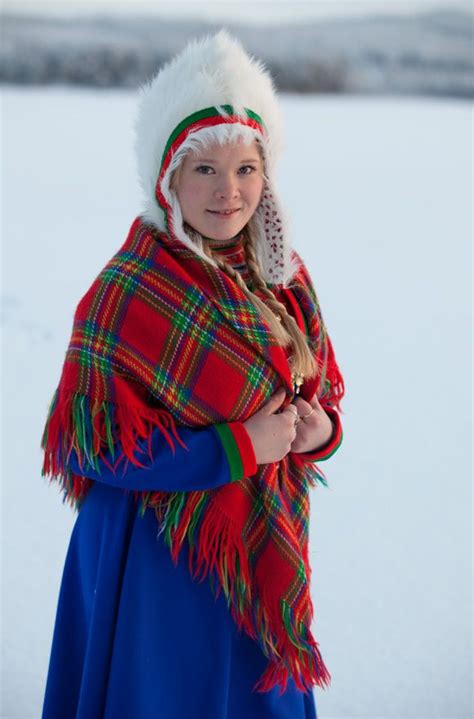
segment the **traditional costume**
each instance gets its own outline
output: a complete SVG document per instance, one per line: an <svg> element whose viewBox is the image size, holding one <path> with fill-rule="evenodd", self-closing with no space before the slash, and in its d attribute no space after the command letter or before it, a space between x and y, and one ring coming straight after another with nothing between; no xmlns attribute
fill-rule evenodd
<svg viewBox="0 0 474 719"><path fill-rule="evenodd" d="M137 125L138 170L145 196L145 210L133 221L126 239L79 302L59 384L53 396L43 436L44 474L60 482L65 498L78 511L61 586L43 716L186 719L302 719L316 716L311 686L327 686L330 677L310 628L313 617L308 549L309 489L327 481L316 462L331 456L341 443L340 403L345 389L311 278L302 259L291 246L287 221L272 179L281 144L281 118L271 79L261 64L249 57L238 42L222 32L191 44L142 89ZM260 205L251 220L262 277L305 334L320 371L314 378L303 378L292 373L289 352L280 345L248 296L203 250L202 240L188 234L169 178L198 137L257 140L262 146L266 182ZM311 453L289 452L281 461L258 465L245 423L281 386L287 390L283 408L298 394L309 401L315 393L333 422L333 435L325 447ZM243 234L213 247L253 288L245 263Z"/></svg>

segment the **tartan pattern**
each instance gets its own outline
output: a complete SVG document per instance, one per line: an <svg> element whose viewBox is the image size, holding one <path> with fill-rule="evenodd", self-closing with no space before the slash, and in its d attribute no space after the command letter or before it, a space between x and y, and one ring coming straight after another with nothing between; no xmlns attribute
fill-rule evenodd
<svg viewBox="0 0 474 719"><path fill-rule="evenodd" d="M104 268L78 304L59 384L53 398L41 443L45 453L43 473L61 482L65 498L78 510L91 485L91 480L71 474L66 460L73 447L83 463L95 466L106 447L115 455L114 469L123 461L138 463L137 438L150 437L152 428L158 425L174 451L174 440L183 444L175 426L199 427L224 422L242 422L255 413L282 384L287 390L286 406L294 395L286 354L240 288L226 274L165 234L156 235L137 217L124 244ZM175 563L186 540L189 546L189 568L194 578L207 576L215 594L224 591L233 619L260 644L270 663L254 689L264 692L279 684L282 693L290 676L301 690L329 684L330 677L310 628L313 614L310 594L309 537L309 489L322 479L314 466L293 462L289 454L279 462L258 466L256 474L211 491L173 492L135 492L142 513L152 508ZM324 395L326 403L337 406L343 394L343 384L308 273L303 264L291 287L304 315L310 347L325 364L322 379L303 383L300 396Z"/></svg>

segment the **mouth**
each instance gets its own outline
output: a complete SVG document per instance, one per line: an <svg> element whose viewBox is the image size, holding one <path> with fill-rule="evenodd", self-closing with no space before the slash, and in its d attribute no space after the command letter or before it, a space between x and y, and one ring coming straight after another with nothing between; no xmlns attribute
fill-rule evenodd
<svg viewBox="0 0 474 719"><path fill-rule="evenodd" d="M228 217L232 216L239 211L240 211L241 208L233 208L235 209L222 210L218 211L208 210L207 211L217 216L218 217Z"/></svg>

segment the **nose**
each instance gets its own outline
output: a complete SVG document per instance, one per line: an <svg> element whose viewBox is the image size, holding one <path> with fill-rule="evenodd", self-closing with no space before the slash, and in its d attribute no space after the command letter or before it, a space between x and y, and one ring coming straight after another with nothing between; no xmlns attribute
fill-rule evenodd
<svg viewBox="0 0 474 719"><path fill-rule="evenodd" d="M231 174L227 175L224 175L219 178L216 185L215 194L216 198L223 199L228 199L237 197L239 194L238 180Z"/></svg>

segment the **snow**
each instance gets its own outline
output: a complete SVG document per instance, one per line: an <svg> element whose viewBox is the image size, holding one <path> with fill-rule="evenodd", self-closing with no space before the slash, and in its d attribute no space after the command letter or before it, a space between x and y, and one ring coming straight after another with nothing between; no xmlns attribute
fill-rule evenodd
<svg viewBox="0 0 474 719"><path fill-rule="evenodd" d="M316 636L333 681L328 691L315 690L320 718L466 719L471 716L470 465L469 345L472 125L471 109L466 102L283 95L288 141L279 173L280 192L291 214L295 246L310 268L346 384L343 445L333 458L321 464L330 485L312 491L311 557ZM3 529L3 718L29 719L40 715L58 592L67 545L75 517L55 486L41 478L40 440L49 401L59 378L76 302L109 257L118 249L141 206L132 147L133 91L3 88L3 280L2 325L4 342Z"/></svg>

